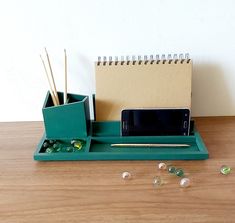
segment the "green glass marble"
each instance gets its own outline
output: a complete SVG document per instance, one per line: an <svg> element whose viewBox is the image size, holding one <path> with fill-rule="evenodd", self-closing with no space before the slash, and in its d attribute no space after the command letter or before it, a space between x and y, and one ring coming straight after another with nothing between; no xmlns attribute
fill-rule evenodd
<svg viewBox="0 0 235 223"><path fill-rule="evenodd" d="M78 141L74 143L73 146L78 150L82 149L82 145L83 147L82 142Z"/></svg>
<svg viewBox="0 0 235 223"><path fill-rule="evenodd" d="M54 148L54 152L61 152L61 147L56 147L58 148Z"/></svg>
<svg viewBox="0 0 235 223"><path fill-rule="evenodd" d="M168 167L168 172L171 173L175 173L176 169L175 167L171 166Z"/></svg>
<svg viewBox="0 0 235 223"><path fill-rule="evenodd" d="M66 152L73 152L74 150L74 148L72 147L66 147L65 151L66 149Z"/></svg>
<svg viewBox="0 0 235 223"><path fill-rule="evenodd" d="M55 149L59 148L60 144L58 143L54 143L53 146L54 150Z"/></svg>
<svg viewBox="0 0 235 223"><path fill-rule="evenodd" d="M223 165L222 167L221 165L220 171L223 175L227 175L231 172L231 168L229 166Z"/></svg>
<svg viewBox="0 0 235 223"><path fill-rule="evenodd" d="M184 175L184 171L183 170L179 168L180 169L176 169L175 172L175 174L180 177L183 177Z"/></svg>
<svg viewBox="0 0 235 223"><path fill-rule="evenodd" d="M53 148L51 147L50 147L46 149L46 153L52 153L53 152Z"/></svg>
<svg viewBox="0 0 235 223"><path fill-rule="evenodd" d="M81 150L84 145L85 145L85 141L83 140L72 140L71 143L76 150Z"/></svg>

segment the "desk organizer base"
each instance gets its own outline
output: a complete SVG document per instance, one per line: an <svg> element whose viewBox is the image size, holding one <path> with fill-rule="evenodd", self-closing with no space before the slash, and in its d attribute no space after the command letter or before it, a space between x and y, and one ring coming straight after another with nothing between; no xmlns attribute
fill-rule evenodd
<svg viewBox="0 0 235 223"><path fill-rule="evenodd" d="M42 138L38 145L33 159L40 161L79 160L200 160L208 158L208 151L199 134L195 129L192 135L188 136L171 136L131 137L124 137L120 136L120 122L94 122L92 125L92 131L91 135L84 139L86 143L80 151L72 152L46 153L43 144L47 139L45 135ZM191 147L162 147L158 148L148 147L118 147L110 147L114 143L142 143L175 144L189 144ZM64 139L65 143L69 143L71 139Z"/></svg>

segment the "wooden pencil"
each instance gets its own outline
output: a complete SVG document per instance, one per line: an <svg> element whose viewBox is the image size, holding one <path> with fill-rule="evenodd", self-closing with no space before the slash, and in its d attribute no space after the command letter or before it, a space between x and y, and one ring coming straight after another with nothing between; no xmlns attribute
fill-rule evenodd
<svg viewBox="0 0 235 223"><path fill-rule="evenodd" d="M111 144L111 147L190 147L190 145L188 144L150 144L134 143L122 143L118 144Z"/></svg>
<svg viewBox="0 0 235 223"><path fill-rule="evenodd" d="M65 77L65 85L64 88L65 86L64 93L64 104L68 103L67 102L67 58L66 49L64 49L64 57L65 69L64 73Z"/></svg>
<svg viewBox="0 0 235 223"><path fill-rule="evenodd" d="M60 105L59 98L57 92L55 83L52 69L49 56L47 51L45 47L46 56L47 56L48 63L50 70L52 82L54 91L53 91L57 102L59 106L59 103Z"/></svg>
<svg viewBox="0 0 235 223"><path fill-rule="evenodd" d="M44 69L46 74L49 85L49 89L52 99L54 106L58 105L57 100L56 101L55 97L52 87L50 79L48 73L45 63L41 55L40 56L41 60L43 64Z"/></svg>

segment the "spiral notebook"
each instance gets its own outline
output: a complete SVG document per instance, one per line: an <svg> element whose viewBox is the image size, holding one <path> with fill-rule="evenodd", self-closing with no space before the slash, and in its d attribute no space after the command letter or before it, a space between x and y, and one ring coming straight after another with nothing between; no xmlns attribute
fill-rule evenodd
<svg viewBox="0 0 235 223"><path fill-rule="evenodd" d="M174 54L173 56L169 55L167 57L164 55L148 56L128 57L114 57L114 61L112 57L98 57L98 61L95 63L96 75L96 96L95 105L96 121L109 121L120 120L122 109L141 108L191 108L191 90L192 68L192 62L189 58L188 54L183 55L183 54L178 55Z"/></svg>

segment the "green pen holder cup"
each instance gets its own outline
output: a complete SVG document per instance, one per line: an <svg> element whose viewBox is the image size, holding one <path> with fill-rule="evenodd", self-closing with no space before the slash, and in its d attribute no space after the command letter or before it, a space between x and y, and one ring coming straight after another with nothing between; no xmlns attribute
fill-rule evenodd
<svg viewBox="0 0 235 223"><path fill-rule="evenodd" d="M50 93L48 92L46 96L42 110L46 135L47 139L63 139L82 138L87 137L89 132L90 126L90 117L89 104L89 100L88 96L72 94L67 94L68 101L67 104L62 104L63 100L63 93L58 91L59 102L60 100L60 105L54 106Z"/></svg>

